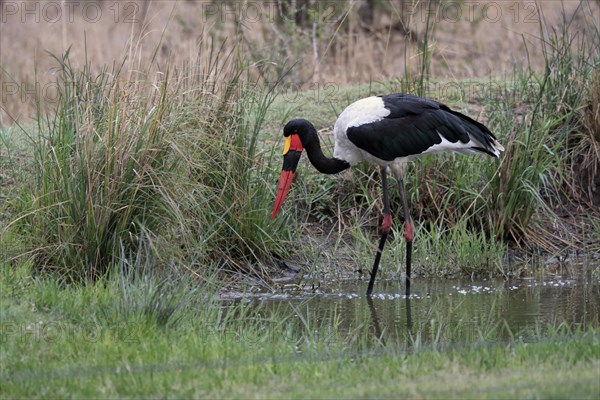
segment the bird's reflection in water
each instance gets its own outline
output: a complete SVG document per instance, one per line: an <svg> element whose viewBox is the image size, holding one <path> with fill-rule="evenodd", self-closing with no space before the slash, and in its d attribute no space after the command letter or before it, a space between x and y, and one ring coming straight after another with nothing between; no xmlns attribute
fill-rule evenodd
<svg viewBox="0 0 600 400"><path fill-rule="evenodd" d="M386 341L384 336L377 309L371 296L367 296L367 303L370 311L372 323L374 334L377 340L380 341L383 346L386 346ZM405 296L405 310L406 320L405 324L406 332L406 348L409 349L410 348L413 327L412 313L411 300L410 296Z"/></svg>
<svg viewBox="0 0 600 400"><path fill-rule="evenodd" d="M386 345L385 340L383 336L377 313L377 311L373 303L373 300L371 296L367 296L367 301L371 315L373 328L374 328L374 332L375 336L384 346Z"/></svg>

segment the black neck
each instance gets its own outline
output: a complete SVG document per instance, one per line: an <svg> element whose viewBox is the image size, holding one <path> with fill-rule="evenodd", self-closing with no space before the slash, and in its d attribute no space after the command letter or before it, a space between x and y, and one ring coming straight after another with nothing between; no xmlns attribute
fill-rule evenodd
<svg viewBox="0 0 600 400"><path fill-rule="evenodd" d="M347 161L336 158L335 157L331 158L326 157L323 153L320 145L320 141L315 130L309 134L308 140L303 144L306 150L309 159L311 163L319 172L327 174L336 174L350 167L350 165Z"/></svg>
<svg viewBox="0 0 600 400"><path fill-rule="evenodd" d="M350 165L347 161L333 157L329 158L324 155L320 145L320 141L314 126L307 119L298 118L288 122L284 128L284 136L289 136L293 134L299 135L301 142L307 153L310 161L315 168L321 173L330 174L338 173L350 167Z"/></svg>

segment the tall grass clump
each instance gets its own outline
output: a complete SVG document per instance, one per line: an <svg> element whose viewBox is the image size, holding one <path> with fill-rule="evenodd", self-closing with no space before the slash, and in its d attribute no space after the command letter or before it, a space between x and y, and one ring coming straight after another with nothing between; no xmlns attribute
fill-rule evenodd
<svg viewBox="0 0 600 400"><path fill-rule="evenodd" d="M272 148L264 149L258 140L266 110L274 96L272 89L252 80L249 66L233 53L213 49L209 54L190 61L184 68L171 68L172 73L139 74L156 78L123 79L120 65L94 73L88 63L80 71L70 64L68 52L57 60L59 99L54 113L38 116L39 139L32 134L35 151L35 169L31 189L21 205L21 215L10 224L30 239L34 263L38 270L55 271L68 282L93 282L111 270L125 272L151 265L158 271L180 266L213 281L214 269L263 275L272 258L272 253L281 250L275 238L286 240L285 223L270 221L269 212L276 178L270 166Z"/></svg>
<svg viewBox="0 0 600 400"><path fill-rule="evenodd" d="M593 101L594 91L593 86L600 60L600 35L597 27L588 37L571 29L572 19L559 28L550 31L542 18L540 26L545 64L544 71L541 75L530 69L517 74L513 86L515 91L503 98L492 99L491 105L500 113L493 116L502 131L508 132L506 153L499 171L492 185L494 189L492 214L497 233L521 243L532 243L548 250L554 250L561 246L582 244L577 240L564 240L569 228L559 221L558 215L567 213L578 204L586 204L594 214L594 197L597 166L600 162L599 141L593 126L586 122L586 113ZM521 115L515 115L514 109L520 110Z"/></svg>
<svg viewBox="0 0 600 400"><path fill-rule="evenodd" d="M193 264L210 263L225 271L236 273L240 272L263 277L274 253L284 251L278 243L288 236L285 222L270 220L269 209L272 205L276 180L275 171L272 167L273 147L264 147L262 127L267 109L275 97L273 88L253 80L249 74L250 66L234 54L211 48L205 56L208 61L194 60L182 71L182 93L194 93L184 106L185 122L173 143L182 161L173 194L177 201L180 224L181 244L186 257ZM206 66L198 69L198 65Z"/></svg>
<svg viewBox="0 0 600 400"><path fill-rule="evenodd" d="M67 51L62 58L57 58L57 85L59 96L54 114L38 115L39 138L34 137L35 167L31 191L23 207L25 211L18 221L28 232L35 253L35 264L39 269L56 271L68 281L93 281L107 272L122 247L135 248L143 231L152 232L165 222L165 205L160 188L167 172L174 164L170 158L168 136L173 123L166 76L152 85L121 80L119 65L94 74L88 62L81 71L72 67Z"/></svg>

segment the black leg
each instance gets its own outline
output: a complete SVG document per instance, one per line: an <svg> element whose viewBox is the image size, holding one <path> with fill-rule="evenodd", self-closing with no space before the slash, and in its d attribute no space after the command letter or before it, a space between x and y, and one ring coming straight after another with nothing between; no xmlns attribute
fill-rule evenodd
<svg viewBox="0 0 600 400"><path fill-rule="evenodd" d="M411 219L410 215L410 211L408 207L408 203L405 189L403 179L399 178L399 183L403 205L404 219L404 235L406 242L406 278L405 295L410 296L411 270L412 242L414 233Z"/></svg>
<svg viewBox="0 0 600 400"><path fill-rule="evenodd" d="M381 257L383 250L391 225L391 215L387 182L387 176L386 167L381 167L381 174L383 193L384 216L382 226L382 234L379 243L378 249L375 258L373 268L372 268L370 280L366 295L371 296Z"/></svg>
<svg viewBox="0 0 600 400"><path fill-rule="evenodd" d="M371 273L371 275L366 295L369 296L373 293L372 292L380 260L388 233L387 232L383 232L380 240L373 267Z"/></svg>
<svg viewBox="0 0 600 400"><path fill-rule="evenodd" d="M405 291L405 296L408 297L410 296L411 276L411 261L412 245L412 241L407 241L406 244L406 272L407 278L406 276Z"/></svg>

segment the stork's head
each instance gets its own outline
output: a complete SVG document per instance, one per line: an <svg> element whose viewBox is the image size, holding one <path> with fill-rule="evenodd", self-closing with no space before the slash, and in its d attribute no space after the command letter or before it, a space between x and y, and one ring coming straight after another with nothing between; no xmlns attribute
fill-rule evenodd
<svg viewBox="0 0 600 400"><path fill-rule="evenodd" d="M272 219L274 219L280 210L289 190L304 147L301 139L312 126L307 120L301 119L294 119L286 124L283 132L285 143L283 153L284 158L282 170L280 176L274 207L272 214Z"/></svg>

